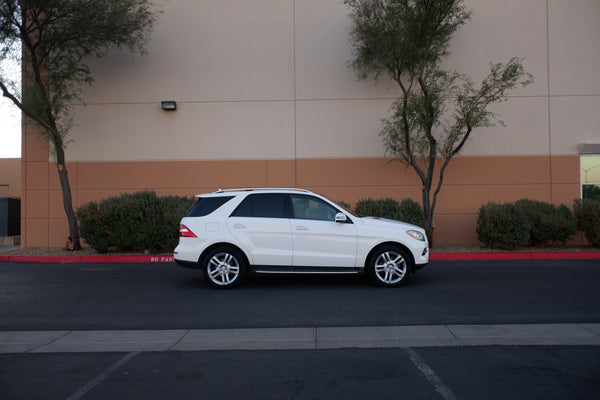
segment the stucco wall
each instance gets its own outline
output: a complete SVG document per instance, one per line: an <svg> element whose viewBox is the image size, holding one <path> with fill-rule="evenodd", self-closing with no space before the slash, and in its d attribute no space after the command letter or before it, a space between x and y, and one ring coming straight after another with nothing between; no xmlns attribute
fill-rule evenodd
<svg viewBox="0 0 600 400"><path fill-rule="evenodd" d="M0 197L21 198L21 159L17 158L0 158Z"/></svg>
<svg viewBox="0 0 600 400"><path fill-rule="evenodd" d="M337 199L353 203L360 198L385 196L421 198L415 174L396 163L388 164L378 132L398 89L390 82L357 81L354 72L346 67L353 54L348 38L350 20L343 0L171 0L160 2L163 11L145 57L136 58L116 52L91 64L96 83L82 92L86 105L74 105L74 124L67 153L75 205L125 191L153 189L161 193L189 194L229 187L266 186L301 186L318 191ZM600 59L599 0L471 0L464 2L472 11L472 19L455 34L447 66L480 81L486 75L490 62L503 62L514 56L525 57L525 69L535 75L535 84L514 90L507 101L492 108L499 114L497 126L476 130L461 157L452 162L439 201L436 224L439 242L475 242L474 224L478 207L489 200L507 201L525 197L569 205L579 194L579 143L600 141L600 80L596 74ZM26 246L63 244L67 233L55 168L48 160L48 152L32 134L24 135L24 182ZM160 100L177 100L178 110L169 113L160 109Z"/></svg>
<svg viewBox="0 0 600 400"><path fill-rule="evenodd" d="M381 121L398 92L395 85L387 81L358 81L347 65L353 54L348 38L349 20L347 8L341 0L179 1L162 2L163 12L146 57L133 59L128 55L116 54L92 64L96 84L82 93L87 106L77 106L69 156L74 161L256 159L271 158L382 157L384 152L378 134ZM508 102L493 107L502 122L491 128L477 129L463 155L576 155L578 143L598 140L600 85L595 66L600 65L600 51L595 43L600 34L597 17L600 13L600 2L593 0L554 1L538 0L479 0L465 2L472 10L472 20L459 29L453 40L447 65L478 80L486 75L490 62L506 61L513 56L525 57L524 65L535 77L535 83L512 92ZM172 113L161 111L160 100L177 100L179 109Z"/></svg>

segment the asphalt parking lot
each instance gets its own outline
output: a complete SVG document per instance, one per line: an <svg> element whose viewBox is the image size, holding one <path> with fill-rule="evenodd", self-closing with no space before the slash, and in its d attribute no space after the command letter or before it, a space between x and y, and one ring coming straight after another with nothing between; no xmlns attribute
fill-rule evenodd
<svg viewBox="0 0 600 400"><path fill-rule="evenodd" d="M239 290L219 291L208 288L200 274L168 264L0 264L0 391L2 399L118 399L209 398L235 399L274 398L373 398L450 399L563 398L597 399L600 395L600 295L597 290L600 275L600 261L435 261L399 289L381 289L358 277L251 277Z"/></svg>
<svg viewBox="0 0 600 400"><path fill-rule="evenodd" d="M241 287L228 291L210 289L198 271L184 269L173 264L66 264L0 263L0 331L221 329L353 326L408 326L413 325L600 323L600 292L597 288L600 277L600 260L542 261L510 261L435 261L419 272L402 287L389 289L373 286L368 280L358 276L257 276L247 279Z"/></svg>
<svg viewBox="0 0 600 400"><path fill-rule="evenodd" d="M454 347L317 350L95 353L0 354L0 384L3 399L238 399L455 399L597 399L600 392L600 348L585 346L478 346L474 347Z"/></svg>

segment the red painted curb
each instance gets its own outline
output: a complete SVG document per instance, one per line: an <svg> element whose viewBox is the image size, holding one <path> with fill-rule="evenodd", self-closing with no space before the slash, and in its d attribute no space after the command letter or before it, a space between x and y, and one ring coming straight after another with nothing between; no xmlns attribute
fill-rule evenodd
<svg viewBox="0 0 600 400"><path fill-rule="evenodd" d="M0 255L0 262L19 262L42 263L162 263L173 262L173 255L146 255L104 256L100 255L88 256L34 256L12 255Z"/></svg>
<svg viewBox="0 0 600 400"><path fill-rule="evenodd" d="M430 260L565 260L588 259L600 259L600 252L527 252L517 253L482 253L431 253Z"/></svg>
<svg viewBox="0 0 600 400"><path fill-rule="evenodd" d="M167 263L174 262L173 255L135 255L113 256L109 255L105 256L100 255L88 256L34 256L12 255L0 255L0 262L18 262L41 263ZM567 260L590 259L600 259L600 252L535 252L513 253L433 253L429 256L431 261L440 260Z"/></svg>

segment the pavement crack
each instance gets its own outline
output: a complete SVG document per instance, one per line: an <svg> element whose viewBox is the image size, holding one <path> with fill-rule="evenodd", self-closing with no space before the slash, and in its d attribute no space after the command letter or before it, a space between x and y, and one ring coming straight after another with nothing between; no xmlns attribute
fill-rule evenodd
<svg viewBox="0 0 600 400"><path fill-rule="evenodd" d="M458 336L456 334L451 327L452 326L446 325L445 326L455 339L464 345L469 345L469 343L468 343L463 340Z"/></svg>
<svg viewBox="0 0 600 400"><path fill-rule="evenodd" d="M190 330L186 330L182 336L171 346L169 347L167 351L171 351L187 336L190 332Z"/></svg>
<svg viewBox="0 0 600 400"><path fill-rule="evenodd" d="M66 331L64 334L58 337L52 339L47 342L41 344L30 349L26 351L26 353L30 353L34 352L39 349L46 346L51 345L60 340L64 338L73 332L74 331Z"/></svg>

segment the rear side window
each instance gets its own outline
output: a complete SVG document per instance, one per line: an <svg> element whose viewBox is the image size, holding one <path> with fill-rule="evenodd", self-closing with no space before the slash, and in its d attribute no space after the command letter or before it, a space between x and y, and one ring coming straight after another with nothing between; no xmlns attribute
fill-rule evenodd
<svg viewBox="0 0 600 400"><path fill-rule="evenodd" d="M255 194L247 196L244 200L232 214L231 217L245 217L268 218L289 218L290 213L288 196L283 194Z"/></svg>
<svg viewBox="0 0 600 400"><path fill-rule="evenodd" d="M186 216L187 217L200 217L205 216L210 214L216 210L224 204L233 198L235 196L225 196L221 197L200 197L192 207Z"/></svg>

